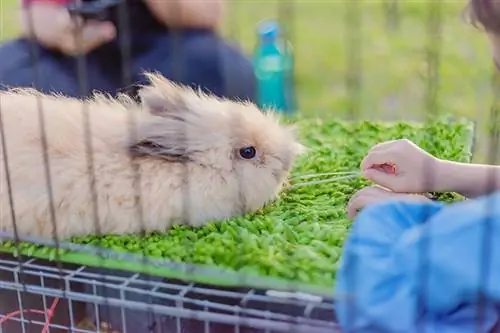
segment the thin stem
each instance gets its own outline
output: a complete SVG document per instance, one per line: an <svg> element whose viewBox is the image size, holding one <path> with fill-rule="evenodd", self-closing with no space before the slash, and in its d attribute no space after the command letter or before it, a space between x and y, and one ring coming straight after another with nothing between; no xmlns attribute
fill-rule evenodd
<svg viewBox="0 0 500 333"><path fill-rule="evenodd" d="M334 176L353 175L358 175L362 174L358 171L340 171L336 172L318 173L304 174L289 178L292 180L295 179L303 179L321 177L330 176Z"/></svg>
<svg viewBox="0 0 500 333"><path fill-rule="evenodd" d="M355 178L359 176L358 174L349 174L351 175L341 176L343 177L332 178L321 180L306 182L296 184L291 186L290 188L292 189L294 188L307 186L314 185L324 184L328 183L332 183Z"/></svg>

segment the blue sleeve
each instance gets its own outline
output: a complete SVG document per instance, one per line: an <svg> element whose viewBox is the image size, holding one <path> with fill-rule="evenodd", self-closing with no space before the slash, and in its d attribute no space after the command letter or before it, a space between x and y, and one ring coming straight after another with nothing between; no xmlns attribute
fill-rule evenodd
<svg viewBox="0 0 500 333"><path fill-rule="evenodd" d="M344 332L403 332L408 333L424 331L430 333L489 332L498 319L498 305L500 301L500 193L474 200L447 205L439 203L416 203L392 201L366 208L357 217L345 245L336 280L336 313ZM481 311L482 317L482 329L478 330L478 297L481 293L487 300Z"/></svg>

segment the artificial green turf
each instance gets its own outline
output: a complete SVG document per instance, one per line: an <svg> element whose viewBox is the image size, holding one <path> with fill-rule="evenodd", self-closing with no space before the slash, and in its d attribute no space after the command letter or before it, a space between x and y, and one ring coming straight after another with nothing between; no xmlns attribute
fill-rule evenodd
<svg viewBox="0 0 500 333"><path fill-rule="evenodd" d="M275 277L317 286L330 286L333 281L343 242L348 232L351 223L346 216L345 205L353 193L368 184L364 179L357 178L338 182L296 188L282 193L281 198L258 213L217 223L212 223L200 229L177 226L162 234L156 233L143 238L134 235L74 238L73 243L96 245L120 251L141 253L145 250L149 256L166 258L178 262L214 265L269 277ZM298 160L292 176L315 173L358 170L360 161L372 145L389 139L408 138L437 157L459 161L468 161L472 134L471 124L464 122L436 122L424 125L406 123L382 124L367 122L348 123L332 120L323 121L315 119L299 121L302 142L310 148L310 152ZM22 245L27 253L35 253L34 245ZM451 200L460 199L456 195L447 194L440 199ZM12 244L6 244L12 249Z"/></svg>

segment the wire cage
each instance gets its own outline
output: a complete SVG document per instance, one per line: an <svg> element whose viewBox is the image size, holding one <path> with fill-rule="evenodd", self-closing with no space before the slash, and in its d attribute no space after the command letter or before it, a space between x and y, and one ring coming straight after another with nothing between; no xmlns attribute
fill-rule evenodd
<svg viewBox="0 0 500 333"><path fill-rule="evenodd" d="M101 247L99 243L76 244L55 238L51 240L32 237L19 237L14 227L14 233L0 231L0 240L12 244L0 250L0 333L76 332L87 333L215 333L341 332L334 310L333 286L323 287L254 275L237 272L210 265L185 264L139 255L141 249L133 253ZM118 91L106 91L110 94L122 92L137 100L140 83L131 73L134 51L131 40L141 41L142 36L133 30L149 24L138 18L144 8L134 7L142 1L108 0L93 0L71 3L68 8L70 13L89 19L112 19L117 24L118 36L114 51L109 51L122 68L120 73L109 73L122 79ZM362 1L345 1L345 88L349 99L344 104L348 121L363 119L361 102L363 50L361 12ZM437 114L441 34L441 2L436 0L427 4L428 15L425 60L426 95L425 99L426 117L430 119ZM296 2L291 1L278 1L278 16L286 37L295 48L308 46L298 46L294 39L294 21L301 14L295 10ZM86 97L92 94L91 87L106 85L88 80L88 64L85 57L76 57L76 71L80 90L74 93L79 97ZM463 136L451 138L463 145L460 157L470 162L476 149L475 139L476 124L466 123ZM399 0L384 1L387 30L389 34L398 31L403 23ZM168 55L171 70L167 73L175 80L181 77L188 54ZM225 82L224 95L238 97L238 81L243 80L238 73L230 73ZM34 69L33 80L43 80L47 72L36 72L38 54L34 47L30 57ZM0 117L3 158L7 161L6 142L10 139L4 135L3 122ZM95 184L94 167L91 162L86 166L91 189ZM238 24L233 22L229 30L229 39L238 40ZM172 38L172 49L187 48L181 39ZM16 216L11 193L1 195L9 197L11 215ZM222 71L237 71L225 65L225 60L220 60ZM346 134L355 137L357 132L351 132L338 125ZM90 133L88 116L81 118ZM50 165L46 151L42 160L46 166ZM448 120L444 124L461 123L458 119ZM94 215L98 215L97 210L98 202L93 202ZM9 174L6 161L1 173ZM91 156L92 150L89 144L87 153ZM50 171L44 175L50 179Z"/></svg>
<svg viewBox="0 0 500 333"><path fill-rule="evenodd" d="M113 271L96 271L89 267L77 265L60 271L42 260L26 259L22 262L10 259L2 259L2 299L8 299L10 303L2 302L2 312L9 313L13 309L45 309L35 314L28 312L7 320L2 327L4 332L38 332L47 327L56 332L94 332L98 330L104 332L284 332L309 330L315 332L331 332L336 330L336 325L332 321L332 313L331 300L326 300L320 297L300 297L296 299L264 293L260 290L250 288L222 289L200 284L178 281L171 281L139 274ZM54 315L48 327L45 323ZM54 306L58 306L58 311L54 312Z"/></svg>

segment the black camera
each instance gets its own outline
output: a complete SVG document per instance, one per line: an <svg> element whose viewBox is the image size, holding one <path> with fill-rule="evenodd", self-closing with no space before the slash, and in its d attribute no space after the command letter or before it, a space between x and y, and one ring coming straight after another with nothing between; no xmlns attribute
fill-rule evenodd
<svg viewBox="0 0 500 333"><path fill-rule="evenodd" d="M97 20L101 21L112 20L116 15L116 8L125 0L95 0L91 1L86 1L79 3L72 3L67 6L68 10L71 15L76 15L81 17L85 20Z"/></svg>

